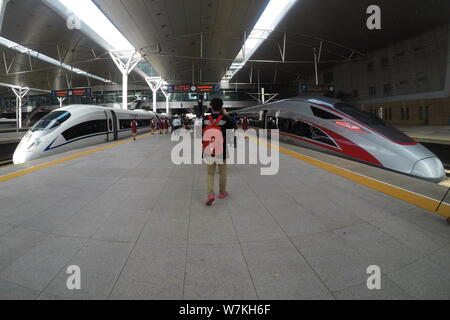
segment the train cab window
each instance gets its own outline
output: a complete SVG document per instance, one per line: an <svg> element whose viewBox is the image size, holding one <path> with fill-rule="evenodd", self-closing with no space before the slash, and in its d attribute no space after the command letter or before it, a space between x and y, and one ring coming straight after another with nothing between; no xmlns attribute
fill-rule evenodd
<svg viewBox="0 0 450 320"><path fill-rule="evenodd" d="M372 114L368 112L362 111L346 103L336 103L335 108L344 113L375 131L381 134L387 138L395 142L400 143L414 143L414 140L394 127L388 124L379 118ZM404 108L401 108L402 121L405 117L405 112Z"/></svg>
<svg viewBox="0 0 450 320"><path fill-rule="evenodd" d="M279 124L279 129L281 132L295 134L295 120L286 118L279 118L278 122Z"/></svg>
<svg viewBox="0 0 450 320"><path fill-rule="evenodd" d="M332 120L341 120L342 118L338 116L324 110L313 106L311 106L311 109L314 115L319 118L323 119Z"/></svg>
<svg viewBox="0 0 450 320"><path fill-rule="evenodd" d="M81 123L63 132L62 134L66 141L72 140L81 137L93 134L107 132L107 125L106 120L93 120L87 122Z"/></svg>
<svg viewBox="0 0 450 320"><path fill-rule="evenodd" d="M32 128L31 132L50 130L55 128L59 126L66 121L71 117L70 113L66 111L56 111L49 114L36 123L36 125Z"/></svg>

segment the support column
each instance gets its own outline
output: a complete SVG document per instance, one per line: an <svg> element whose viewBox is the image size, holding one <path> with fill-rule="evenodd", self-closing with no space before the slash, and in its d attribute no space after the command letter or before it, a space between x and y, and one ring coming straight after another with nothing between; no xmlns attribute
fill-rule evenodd
<svg viewBox="0 0 450 320"><path fill-rule="evenodd" d="M171 94L166 92L165 90L161 89L161 90L164 95L166 99L166 113L169 114L170 114L169 101L169 100L171 96Z"/></svg>
<svg viewBox="0 0 450 320"><path fill-rule="evenodd" d="M262 96L261 94L262 99L261 97L262 103L263 104L265 104L265 88L262 88L261 91Z"/></svg>
<svg viewBox="0 0 450 320"><path fill-rule="evenodd" d="M58 100L60 104L60 108L64 107L63 106L63 102L64 102L66 98L64 97L57 97Z"/></svg>
<svg viewBox="0 0 450 320"><path fill-rule="evenodd" d="M20 129L22 128L22 99L26 96L30 89L28 88L12 88L13 91L16 97L16 114L17 128Z"/></svg>
<svg viewBox="0 0 450 320"><path fill-rule="evenodd" d="M316 85L319 85L318 70L318 59L317 52L316 48L313 48L314 53L314 57L315 73L315 79Z"/></svg>
<svg viewBox="0 0 450 320"><path fill-rule="evenodd" d="M139 53L135 52L135 51L128 55L123 55L119 52L111 51L109 53L112 59L122 74L123 75L122 84L122 109L127 110L128 108L128 77L131 72L137 65L141 60L142 58Z"/></svg>
<svg viewBox="0 0 450 320"><path fill-rule="evenodd" d="M157 106L156 108L157 98L157 92L160 88L161 89L163 82L162 78L158 77L159 78L151 77L146 77L145 80L152 91L153 93L153 112L157 113ZM166 94L163 91L164 95ZM166 98L167 100L167 95Z"/></svg>

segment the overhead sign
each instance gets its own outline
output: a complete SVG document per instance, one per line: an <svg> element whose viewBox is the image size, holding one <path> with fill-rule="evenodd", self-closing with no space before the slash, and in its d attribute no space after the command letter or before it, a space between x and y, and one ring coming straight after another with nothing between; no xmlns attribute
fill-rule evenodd
<svg viewBox="0 0 450 320"><path fill-rule="evenodd" d="M302 84L300 88L300 92L301 94L305 94L312 93L310 94L327 93L334 93L335 89L336 88L332 85L310 85Z"/></svg>
<svg viewBox="0 0 450 320"><path fill-rule="evenodd" d="M90 88L84 88L80 89L72 89L58 90L54 90L51 92L51 96L56 97L71 97L75 96L82 97L88 97L92 96L92 89Z"/></svg>
<svg viewBox="0 0 450 320"><path fill-rule="evenodd" d="M216 93L220 92L220 85L170 85L168 86L167 87L167 92L170 93Z"/></svg>

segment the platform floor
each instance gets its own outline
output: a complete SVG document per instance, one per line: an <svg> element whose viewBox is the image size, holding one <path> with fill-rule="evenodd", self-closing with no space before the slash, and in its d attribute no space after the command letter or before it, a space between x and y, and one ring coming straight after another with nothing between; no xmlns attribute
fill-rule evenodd
<svg viewBox="0 0 450 320"><path fill-rule="evenodd" d="M443 144L450 145L450 126L429 126L423 125L421 126L399 126L398 128L403 132L419 142L428 143Z"/></svg>
<svg viewBox="0 0 450 320"><path fill-rule="evenodd" d="M168 136L150 136L53 166L0 183L0 299L450 299L450 229L443 219L409 204L365 187L281 153L280 173L276 177L259 176L259 166L231 166L229 170L229 200L218 200L210 209L203 204L205 196L205 167L192 165L174 166L170 159L171 146ZM78 265L81 269L81 290L69 291L66 286L68 265ZM368 290L366 268L377 264L382 270L381 290Z"/></svg>

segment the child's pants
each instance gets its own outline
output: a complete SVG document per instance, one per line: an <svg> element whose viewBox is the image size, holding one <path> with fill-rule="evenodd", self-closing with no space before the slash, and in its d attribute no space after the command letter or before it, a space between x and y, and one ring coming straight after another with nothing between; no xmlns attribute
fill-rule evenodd
<svg viewBox="0 0 450 320"><path fill-rule="evenodd" d="M208 194L213 194L214 192L214 181L216 170L216 166L220 167L219 168L220 180L219 184L220 190L219 189L220 194L224 194L226 192L227 182L227 163L219 164L213 163L215 164L207 165L208 176L207 174L207 184Z"/></svg>

